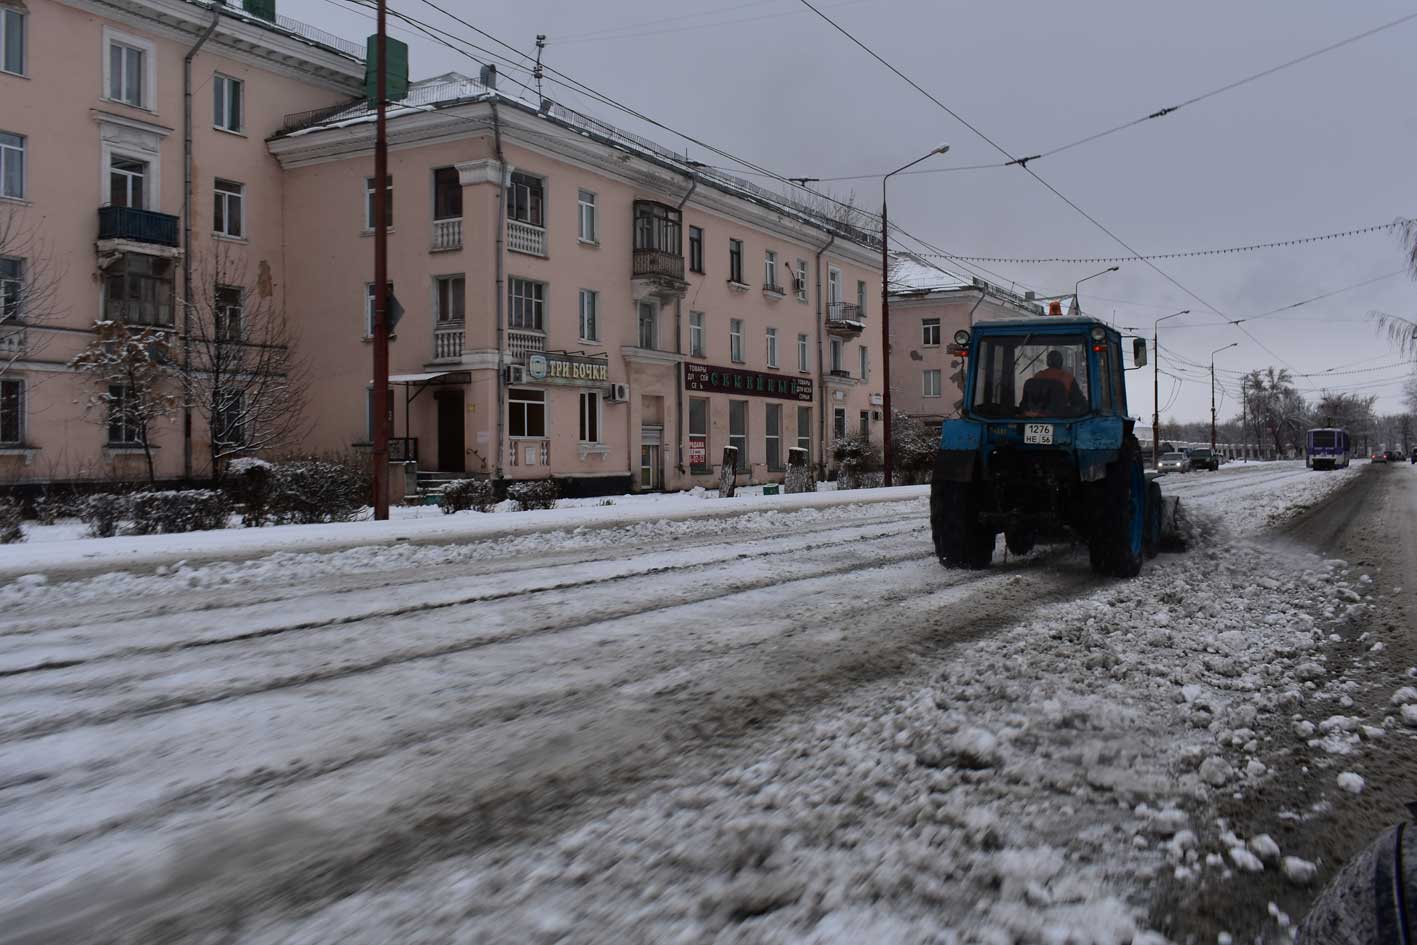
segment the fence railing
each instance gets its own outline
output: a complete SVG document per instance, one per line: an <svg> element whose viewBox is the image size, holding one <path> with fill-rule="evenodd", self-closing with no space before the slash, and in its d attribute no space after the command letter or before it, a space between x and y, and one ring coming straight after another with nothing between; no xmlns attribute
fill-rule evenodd
<svg viewBox="0 0 1417 945"><path fill-rule="evenodd" d="M174 215L129 207L108 206L99 208L99 239L123 239L175 247L179 245L179 218Z"/></svg>
<svg viewBox="0 0 1417 945"><path fill-rule="evenodd" d="M508 351L515 358L523 358L532 353L543 353L546 349L546 338L544 333L523 330L509 329L507 333L508 345Z"/></svg>
<svg viewBox="0 0 1417 945"><path fill-rule="evenodd" d="M546 256L546 230L542 227L538 227L519 221L508 219L507 224L507 246L510 251L540 256Z"/></svg>
<svg viewBox="0 0 1417 945"><path fill-rule="evenodd" d="M656 277L667 278L684 281L684 258L680 255L656 249L634 249L632 275L637 278L646 277Z"/></svg>
<svg viewBox="0 0 1417 945"><path fill-rule="evenodd" d="M441 251L456 250L462 248L462 218L457 218L433 221L432 230L432 251Z"/></svg>
<svg viewBox="0 0 1417 945"><path fill-rule="evenodd" d="M460 358L463 352L465 333L463 323L445 323L437 326L434 331L434 349L433 356L435 360L451 359Z"/></svg>

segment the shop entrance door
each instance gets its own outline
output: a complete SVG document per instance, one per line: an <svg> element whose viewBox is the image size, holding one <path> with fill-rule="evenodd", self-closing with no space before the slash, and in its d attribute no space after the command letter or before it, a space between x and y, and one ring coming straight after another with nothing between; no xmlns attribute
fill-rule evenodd
<svg viewBox="0 0 1417 945"><path fill-rule="evenodd" d="M464 393L461 389L440 391L435 395L437 406L437 470L445 472L465 472L465 448Z"/></svg>
<svg viewBox="0 0 1417 945"><path fill-rule="evenodd" d="M663 432L663 427L646 425L641 427L641 462L639 487L641 491L655 491L662 488L661 459L662 459L661 443Z"/></svg>

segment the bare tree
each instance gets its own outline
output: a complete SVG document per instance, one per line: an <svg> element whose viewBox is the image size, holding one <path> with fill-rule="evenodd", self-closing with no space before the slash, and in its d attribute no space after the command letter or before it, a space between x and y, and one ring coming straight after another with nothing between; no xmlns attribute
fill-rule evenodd
<svg viewBox="0 0 1417 945"><path fill-rule="evenodd" d="M296 354L294 333L283 309L275 301L268 263L260 261L254 280L237 256L218 248L201 262L188 303L190 316L190 367L186 373L186 402L209 430L211 474L218 479L231 458L295 446L308 429L305 412L308 377L308 364Z"/></svg>
<svg viewBox="0 0 1417 945"><path fill-rule="evenodd" d="M1271 436L1277 456L1283 454L1286 440L1294 450L1303 450L1304 434L1310 419L1309 406L1295 388L1289 370L1270 368L1254 371L1245 377L1245 397L1251 421Z"/></svg>
<svg viewBox="0 0 1417 945"><path fill-rule="evenodd" d="M1410 414L1417 415L1417 373L1405 381L1403 389L1403 398Z"/></svg>
<svg viewBox="0 0 1417 945"><path fill-rule="evenodd" d="M4 375L21 359L31 357L43 346L48 333L31 330L45 325L60 316L59 302L64 270L37 227L25 220L26 207L0 203L0 376Z"/></svg>
<svg viewBox="0 0 1417 945"><path fill-rule="evenodd" d="M170 355L171 331L151 327L133 326L117 321L95 322L96 338L68 363L71 368L91 376L99 388L88 396L86 405L95 422L108 427L110 443L141 446L146 460L149 482L156 484L152 437L157 421L174 417L181 404L181 375Z"/></svg>
<svg viewBox="0 0 1417 945"><path fill-rule="evenodd" d="M1376 324L1379 331L1386 334L1391 342L1403 355L1417 356L1417 320L1378 311L1371 311L1368 315ZM1397 222L1400 227L1403 246L1408 268L1413 277L1417 279L1417 219L1400 218Z"/></svg>

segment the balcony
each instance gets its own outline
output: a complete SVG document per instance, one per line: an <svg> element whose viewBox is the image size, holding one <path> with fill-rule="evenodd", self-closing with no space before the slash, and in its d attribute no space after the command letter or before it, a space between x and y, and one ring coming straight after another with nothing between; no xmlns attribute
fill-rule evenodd
<svg viewBox="0 0 1417 945"><path fill-rule="evenodd" d="M763 294L768 297L775 300L784 298L786 294L785 289L781 286L774 283L765 283L762 287Z"/></svg>
<svg viewBox="0 0 1417 945"><path fill-rule="evenodd" d="M176 248L179 244L179 218L174 215L127 207L108 206L99 208L99 241L114 240Z"/></svg>
<svg viewBox="0 0 1417 945"><path fill-rule="evenodd" d="M860 306L853 303L833 302L828 305L826 328L829 334L845 337L854 337L859 335L864 331L863 314Z"/></svg>
<svg viewBox="0 0 1417 945"><path fill-rule="evenodd" d="M680 254L664 250L635 248L633 252L632 263L632 296L637 301L652 299L666 301L683 296L688 287L684 277L684 258Z"/></svg>
<svg viewBox="0 0 1417 945"><path fill-rule="evenodd" d="M459 251L462 247L462 222L461 218L433 220L431 252Z"/></svg>
<svg viewBox="0 0 1417 945"><path fill-rule="evenodd" d="M508 329L507 334L507 340L508 350L512 357L524 361L529 354L536 353L544 353L546 349L546 338L543 332L514 329Z"/></svg>
<svg viewBox="0 0 1417 945"><path fill-rule="evenodd" d="M460 359L463 353L464 339L464 324L460 322L447 322L438 324L434 331L434 360L453 360Z"/></svg>
<svg viewBox="0 0 1417 945"><path fill-rule="evenodd" d="M507 247L510 251L544 257L546 256L546 230L542 227L534 226L520 221L509 219L507 223Z"/></svg>

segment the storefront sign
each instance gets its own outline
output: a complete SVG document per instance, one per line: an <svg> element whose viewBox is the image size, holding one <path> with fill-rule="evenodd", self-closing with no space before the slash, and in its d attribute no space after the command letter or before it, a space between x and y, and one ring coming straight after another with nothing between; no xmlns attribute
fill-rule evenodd
<svg viewBox="0 0 1417 945"><path fill-rule="evenodd" d="M707 465L707 443L705 439L697 437L691 437L689 441L688 450L688 457L690 465L694 467L703 467Z"/></svg>
<svg viewBox="0 0 1417 945"><path fill-rule="evenodd" d="M808 378L688 363L685 366L685 388L691 391L710 392L793 400L809 403L813 402L813 381Z"/></svg>
<svg viewBox="0 0 1417 945"><path fill-rule="evenodd" d="M608 361L557 354L532 353L527 358L527 374L529 379L543 383L585 386L607 383L609 379Z"/></svg>

